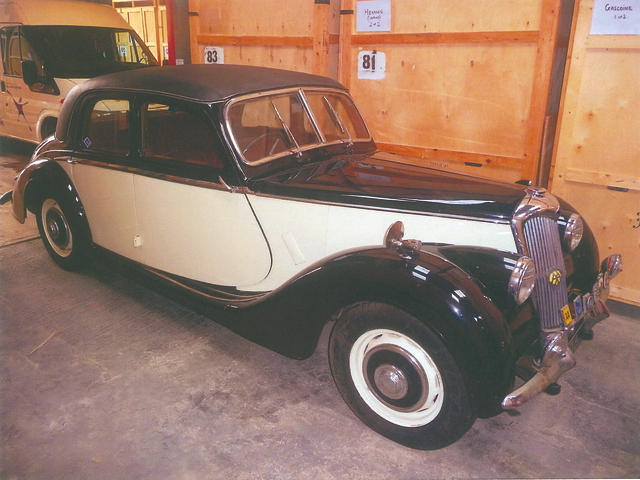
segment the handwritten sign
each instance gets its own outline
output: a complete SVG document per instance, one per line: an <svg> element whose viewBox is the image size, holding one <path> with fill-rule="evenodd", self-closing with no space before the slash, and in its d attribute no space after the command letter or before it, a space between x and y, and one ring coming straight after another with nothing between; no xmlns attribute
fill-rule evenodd
<svg viewBox="0 0 640 480"><path fill-rule="evenodd" d="M590 34L595 35L636 35L640 34L640 0L595 0L593 11Z"/></svg>
<svg viewBox="0 0 640 480"><path fill-rule="evenodd" d="M367 0L367 1L357 1L357 14L356 29L358 32L377 31L391 31L391 0Z"/></svg>

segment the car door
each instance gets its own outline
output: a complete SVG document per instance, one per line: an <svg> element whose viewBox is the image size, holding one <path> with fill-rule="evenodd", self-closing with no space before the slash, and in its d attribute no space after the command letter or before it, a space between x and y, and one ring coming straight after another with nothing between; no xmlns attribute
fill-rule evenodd
<svg viewBox="0 0 640 480"><path fill-rule="evenodd" d="M84 207L94 243L118 254L137 261L142 261L142 253L137 239L139 234L135 210L133 175L131 171L133 154L131 127L131 103L128 97L109 94L89 99L82 110L81 127L77 141L78 145L72 159L72 175L74 184Z"/></svg>
<svg viewBox="0 0 640 480"><path fill-rule="evenodd" d="M140 102L141 139L139 167L133 177L136 214L138 219L144 264L180 277L216 285L240 287L257 283L266 277L271 267L270 251L263 233L244 193L231 190L222 179L229 171L219 137L202 109L207 107L161 98L148 98Z"/></svg>

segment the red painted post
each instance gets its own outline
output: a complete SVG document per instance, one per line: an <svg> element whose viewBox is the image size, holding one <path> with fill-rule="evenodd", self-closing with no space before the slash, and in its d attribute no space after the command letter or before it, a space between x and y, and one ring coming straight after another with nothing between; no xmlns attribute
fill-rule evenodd
<svg viewBox="0 0 640 480"><path fill-rule="evenodd" d="M173 0L166 0L167 31L168 53L168 65L175 65L175 49L174 26L174 19Z"/></svg>

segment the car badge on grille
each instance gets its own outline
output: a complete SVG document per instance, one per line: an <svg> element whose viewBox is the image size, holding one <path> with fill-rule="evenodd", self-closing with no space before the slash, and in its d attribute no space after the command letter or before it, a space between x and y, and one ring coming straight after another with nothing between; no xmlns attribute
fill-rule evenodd
<svg viewBox="0 0 640 480"><path fill-rule="evenodd" d="M558 286L560 283L562 275L560 271L559 270L555 270L549 274L549 283L550 283L554 286Z"/></svg>

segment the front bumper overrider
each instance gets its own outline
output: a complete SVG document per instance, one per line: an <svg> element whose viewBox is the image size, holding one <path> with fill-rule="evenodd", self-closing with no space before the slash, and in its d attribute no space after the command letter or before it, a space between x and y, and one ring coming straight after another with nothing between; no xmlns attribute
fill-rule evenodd
<svg viewBox="0 0 640 480"><path fill-rule="evenodd" d="M601 270L591 292L582 296L584 312L583 317L579 322L575 322L568 327L556 331L546 332L543 341L544 350L541 359L533 363L535 374L521 386L505 397L501 404L503 409L515 409L545 390L557 381L561 375L575 366L576 362L570 343L581 330L589 332L595 324L609 316L609 312L605 304L609 293L609 280L622 270L622 263L620 254L608 256L602 263Z"/></svg>

